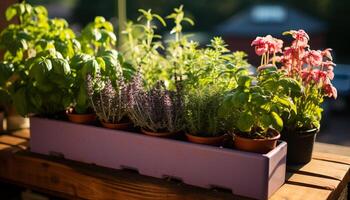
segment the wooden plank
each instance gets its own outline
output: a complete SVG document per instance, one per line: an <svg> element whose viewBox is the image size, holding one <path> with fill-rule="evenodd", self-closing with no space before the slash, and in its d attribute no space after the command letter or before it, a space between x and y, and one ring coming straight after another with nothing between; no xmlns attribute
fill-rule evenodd
<svg viewBox="0 0 350 200"><path fill-rule="evenodd" d="M305 165L301 166L289 166L287 167L287 171L294 173L306 174L314 176L316 176L333 179L341 181L345 178L349 170L349 165L341 164L343 163L330 162L322 160L320 160L312 159L312 161Z"/></svg>
<svg viewBox="0 0 350 200"><path fill-rule="evenodd" d="M84 164L80 164L72 161L54 161L44 156L40 156L29 153L17 153L4 161L0 159L0 165L2 169L0 172L0 178L35 187L44 188L51 191L56 191L68 195L73 198L94 199L187 199L229 199L238 198L227 192L217 192L177 183L177 184L167 181L118 170L113 170Z"/></svg>
<svg viewBox="0 0 350 200"><path fill-rule="evenodd" d="M24 130L13 131L15 132L11 133L11 135L25 139L29 139L30 137L30 133L29 129L22 129Z"/></svg>
<svg viewBox="0 0 350 200"><path fill-rule="evenodd" d="M313 158L319 160L323 160L331 162L336 162L345 164L350 165L350 157L341 155L339 155L331 153L326 153L314 151L313 154Z"/></svg>
<svg viewBox="0 0 350 200"><path fill-rule="evenodd" d="M270 200L282 200L280 199L287 200L315 200L326 200L331 193L333 191L322 189L314 188L306 186L291 184L285 183L279 190L274 193Z"/></svg>
<svg viewBox="0 0 350 200"><path fill-rule="evenodd" d="M334 190L339 186L340 182L339 180L336 180L322 177L314 176L307 175L294 173L294 174L289 173L289 177L287 181L286 182L290 184L300 185L307 186L311 188L315 188L327 190Z"/></svg>
<svg viewBox="0 0 350 200"><path fill-rule="evenodd" d="M333 144L324 143L316 142L314 146L314 152L331 153L329 154L340 155L350 157L350 147L346 146L337 145Z"/></svg>
<svg viewBox="0 0 350 200"><path fill-rule="evenodd" d="M28 145L28 140L22 138L16 137L9 135L1 135L0 138L0 143L5 144L11 145L13 146L24 145Z"/></svg>

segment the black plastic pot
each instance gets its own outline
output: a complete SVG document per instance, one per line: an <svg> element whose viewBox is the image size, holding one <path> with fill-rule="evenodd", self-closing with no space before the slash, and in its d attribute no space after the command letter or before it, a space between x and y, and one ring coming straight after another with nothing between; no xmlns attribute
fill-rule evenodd
<svg viewBox="0 0 350 200"><path fill-rule="evenodd" d="M314 143L316 138L316 136L319 131L319 129L314 128L316 129L312 129L304 131L297 131L293 132L287 131L282 131L281 135L281 139L287 142L287 164L290 165L296 165L305 164L311 161Z"/></svg>

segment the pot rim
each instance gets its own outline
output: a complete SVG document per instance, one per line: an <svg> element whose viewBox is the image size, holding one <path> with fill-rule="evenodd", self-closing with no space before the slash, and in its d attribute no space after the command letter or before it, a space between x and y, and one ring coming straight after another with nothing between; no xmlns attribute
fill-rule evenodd
<svg viewBox="0 0 350 200"><path fill-rule="evenodd" d="M211 136L205 137L207 136L202 136L194 135L189 133L185 133L185 135L190 137L197 138L204 138L213 139L217 139L222 138L227 136L229 134L224 134L217 136Z"/></svg>
<svg viewBox="0 0 350 200"><path fill-rule="evenodd" d="M172 132L174 133L168 132L155 132L147 130L143 128L141 128L141 132L147 135L162 137L165 137L175 135L179 133L180 132Z"/></svg>
<svg viewBox="0 0 350 200"><path fill-rule="evenodd" d="M312 129L302 130L286 130L281 132L285 133L289 135L291 134L306 135L310 135L317 134L320 130L320 128L310 128Z"/></svg>
<svg viewBox="0 0 350 200"><path fill-rule="evenodd" d="M96 116L96 114L94 113L83 114L71 113L67 112L67 115L76 116Z"/></svg>
<svg viewBox="0 0 350 200"><path fill-rule="evenodd" d="M117 123L105 122L104 120L100 120L101 123L109 124L113 125L111 124L116 125L128 125L133 123L131 122L127 122Z"/></svg>
<svg viewBox="0 0 350 200"><path fill-rule="evenodd" d="M249 138L241 136L237 135L239 134L234 134L234 138L238 138L242 140L247 140L262 141L272 141L280 139L281 135L278 131L274 132L277 133L276 136L269 138L263 138L265 139L257 138Z"/></svg>

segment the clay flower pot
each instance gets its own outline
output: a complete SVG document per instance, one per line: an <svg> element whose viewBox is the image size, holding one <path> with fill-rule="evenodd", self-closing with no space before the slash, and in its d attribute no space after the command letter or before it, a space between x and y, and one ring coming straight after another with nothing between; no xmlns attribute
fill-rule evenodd
<svg viewBox="0 0 350 200"><path fill-rule="evenodd" d="M277 141L280 137L280 133L276 131L273 131L273 137L269 138L261 139L253 139L240 136L236 134L235 135L234 140L234 144L235 148L240 150L257 153L261 153L263 154L267 153L276 147L277 143Z"/></svg>
<svg viewBox="0 0 350 200"><path fill-rule="evenodd" d="M313 148L317 133L319 132L319 129L315 128L313 129L301 131L282 131L281 137L282 139L283 140L287 142L287 164L292 165L305 164L311 161L312 157Z"/></svg>
<svg viewBox="0 0 350 200"><path fill-rule="evenodd" d="M176 136L180 133L174 132L176 133L166 132L155 132L146 130L142 128L141 127L141 132L147 135L156 137L171 138Z"/></svg>
<svg viewBox="0 0 350 200"><path fill-rule="evenodd" d="M11 105L6 108L7 109L6 126L6 130L8 130L8 131L21 129L28 128L30 127L29 118L27 117L23 117L20 115L18 113L13 105Z"/></svg>
<svg viewBox="0 0 350 200"><path fill-rule="evenodd" d="M124 130L125 130L129 129L132 125L132 123L130 122L113 123L106 122L102 120L100 121L103 127L111 129Z"/></svg>
<svg viewBox="0 0 350 200"><path fill-rule="evenodd" d="M83 114L79 114L75 113L72 109L68 110L67 110L66 114L67 114L69 121L74 122L72 123L87 124L91 123L95 121L96 121L97 115L93 113Z"/></svg>
<svg viewBox="0 0 350 200"><path fill-rule="evenodd" d="M199 144L204 144L209 145L218 146L222 145L227 135L223 135L211 137L206 137L198 136L186 133L186 138L187 136L188 141Z"/></svg>

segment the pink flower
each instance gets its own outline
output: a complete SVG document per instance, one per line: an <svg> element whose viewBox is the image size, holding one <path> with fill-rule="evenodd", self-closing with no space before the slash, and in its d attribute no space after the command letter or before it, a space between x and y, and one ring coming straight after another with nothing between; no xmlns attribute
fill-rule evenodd
<svg viewBox="0 0 350 200"><path fill-rule="evenodd" d="M326 48L328 49L323 50L321 53L322 56L327 58L328 59L332 61L333 59L332 55L331 54L332 49L330 48Z"/></svg>
<svg viewBox="0 0 350 200"><path fill-rule="evenodd" d="M267 35L266 37L258 37L254 40L252 41L251 46L255 46L255 50L256 54L260 56L266 53L273 53L282 52L283 42L283 41L272 37L271 35Z"/></svg>
<svg viewBox="0 0 350 200"><path fill-rule="evenodd" d="M322 66L323 70L326 70L328 78L332 80L333 80L334 76L334 72L333 71L335 65L336 67L336 64L331 61L326 61L322 63Z"/></svg>
<svg viewBox="0 0 350 200"><path fill-rule="evenodd" d="M314 82L317 83L322 82L320 81L324 82L328 82L327 77L328 79L327 74L327 72L319 70L314 70Z"/></svg>
<svg viewBox="0 0 350 200"><path fill-rule="evenodd" d="M292 46L295 48L304 48L309 46L308 44L309 38L308 34L303 30L302 31L301 29L297 31L293 30L286 32L287 34L291 34L294 39L296 39L292 42Z"/></svg>
<svg viewBox="0 0 350 200"><path fill-rule="evenodd" d="M312 71L305 69L304 68L301 72L301 77L304 83L308 84L312 81L316 79L316 77L314 71L310 70Z"/></svg>
<svg viewBox="0 0 350 200"><path fill-rule="evenodd" d="M335 87L330 83L326 84L323 85L323 90L326 95L326 96L331 97L333 97L335 100L337 97L337 91Z"/></svg>
<svg viewBox="0 0 350 200"><path fill-rule="evenodd" d="M303 59L306 64L313 66L321 66L322 64L323 58L321 52L321 51L317 50L319 51L313 50L308 50L310 51L306 51L304 56Z"/></svg>
<svg viewBox="0 0 350 200"><path fill-rule="evenodd" d="M268 53L268 45L266 39L263 37L257 37L256 39L252 41L251 46L255 46L255 50L256 54L260 56L266 53L267 51Z"/></svg>
<svg viewBox="0 0 350 200"><path fill-rule="evenodd" d="M282 52L283 42L282 40L278 39L275 38L270 35L267 35L265 38L267 41L269 52L269 53L273 53Z"/></svg>

